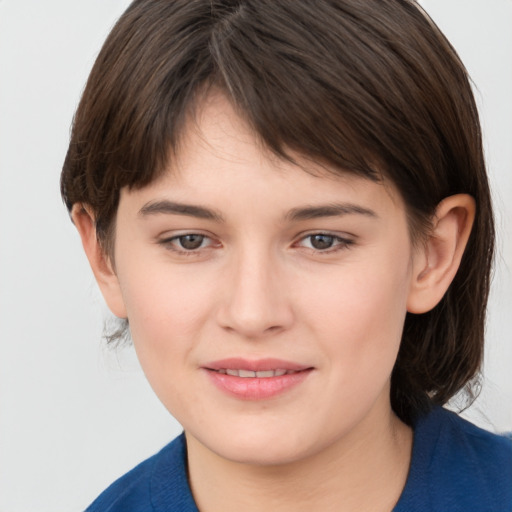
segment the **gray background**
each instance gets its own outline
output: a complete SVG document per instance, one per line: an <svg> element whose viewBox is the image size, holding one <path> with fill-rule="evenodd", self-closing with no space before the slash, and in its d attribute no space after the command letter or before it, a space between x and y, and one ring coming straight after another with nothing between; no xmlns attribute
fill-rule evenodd
<svg viewBox="0 0 512 512"><path fill-rule="evenodd" d="M92 62L115 19L129 3L125 0L0 0L0 512L53 512L82 510L108 483L173 438L181 429L163 408L147 385L131 350L113 352L105 348L101 338L103 319L108 316L58 192L59 174L68 141L70 122ZM423 4L455 45L475 81L485 134L485 144L496 205L499 236L497 269L490 310L484 392L468 414L475 422L494 430L512 430L512 334L512 141L512 0L424 0Z"/></svg>

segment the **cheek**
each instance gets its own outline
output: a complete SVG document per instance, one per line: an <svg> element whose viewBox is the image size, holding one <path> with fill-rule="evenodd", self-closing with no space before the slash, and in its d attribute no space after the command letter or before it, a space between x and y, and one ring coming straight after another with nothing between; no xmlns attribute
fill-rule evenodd
<svg viewBox="0 0 512 512"><path fill-rule="evenodd" d="M132 339L141 366L151 387L167 409L178 417L184 416L182 410L188 410L188 404L201 401L194 394L198 392L191 386L182 386L187 380L193 367L195 351L201 340L209 303L206 297L201 295L191 279L183 280L176 273L170 278L161 273L144 272L137 280L132 273L130 281L123 289Z"/></svg>
<svg viewBox="0 0 512 512"><path fill-rule="evenodd" d="M338 363L349 369L349 373L360 372L369 376L373 374L390 373L395 362L400 343L405 318L408 288L408 263L389 262L389 264L352 266L349 272L340 272L339 278L331 278L328 294L317 289L315 296L309 296L308 301L311 306L308 313L304 313L311 319L311 324L325 333L322 337L328 345L325 349L332 355L331 364Z"/></svg>
<svg viewBox="0 0 512 512"><path fill-rule="evenodd" d="M143 265L131 268L126 274L130 279L120 279L131 333L138 356L145 371L150 365L165 371L164 365L175 363L178 368L185 354L192 349L207 318L211 300L200 280L192 279L177 270L153 264L145 268Z"/></svg>

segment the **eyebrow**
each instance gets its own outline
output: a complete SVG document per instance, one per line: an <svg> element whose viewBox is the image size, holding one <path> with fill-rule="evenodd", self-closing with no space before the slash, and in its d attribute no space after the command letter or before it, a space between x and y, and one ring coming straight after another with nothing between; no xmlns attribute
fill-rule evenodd
<svg viewBox="0 0 512 512"><path fill-rule="evenodd" d="M374 218L378 218L378 216L373 210L350 203L330 203L332 204L294 208L288 211L284 218L290 221L301 221L327 217L331 217L355 214L362 215ZM225 222L223 215L216 210L197 205L183 203L166 200L160 200L158 201L152 201L144 205L139 211L139 215L144 217L157 214L181 215L220 222Z"/></svg>
<svg viewBox="0 0 512 512"><path fill-rule="evenodd" d="M201 219L212 220L219 222L224 222L224 218L218 211L201 206L176 202L167 200L161 200L157 201L153 201L146 204L139 210L139 215L143 217L156 214L169 214L189 216Z"/></svg>
<svg viewBox="0 0 512 512"><path fill-rule="evenodd" d="M362 215L374 218L379 218L375 211L350 203L332 203L332 204L294 208L287 213L286 218L293 221L299 221L315 219L325 217L331 217L355 214Z"/></svg>

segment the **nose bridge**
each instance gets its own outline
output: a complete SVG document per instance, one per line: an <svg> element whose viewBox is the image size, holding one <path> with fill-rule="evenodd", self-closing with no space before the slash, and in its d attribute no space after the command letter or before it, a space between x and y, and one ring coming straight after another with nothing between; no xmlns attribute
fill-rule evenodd
<svg viewBox="0 0 512 512"><path fill-rule="evenodd" d="M286 289L286 280L279 257L271 251L253 242L247 244L234 255L228 273L227 292L221 305L220 322L223 327L236 332L245 337L256 338L287 328L293 319L292 309Z"/></svg>

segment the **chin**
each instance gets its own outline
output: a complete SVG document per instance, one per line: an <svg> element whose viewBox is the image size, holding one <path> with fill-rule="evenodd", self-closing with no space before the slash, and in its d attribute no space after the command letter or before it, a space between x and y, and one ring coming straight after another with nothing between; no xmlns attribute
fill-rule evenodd
<svg viewBox="0 0 512 512"><path fill-rule="evenodd" d="M305 453L302 453L303 447L290 445L287 443L283 446L281 440L273 440L260 444L256 444L251 442L245 443L240 443L235 445L223 446L217 451L218 455L225 459L235 463L253 466L279 466L291 464L305 458Z"/></svg>
<svg viewBox="0 0 512 512"><path fill-rule="evenodd" d="M190 442L198 442L203 448L221 458L234 463L258 466L271 466L291 463L299 459L304 451L304 443L300 440L298 435L289 435L295 429L282 425L283 428L277 428L260 423L257 427L253 425L218 425L202 432L197 429L190 430L184 429Z"/></svg>

